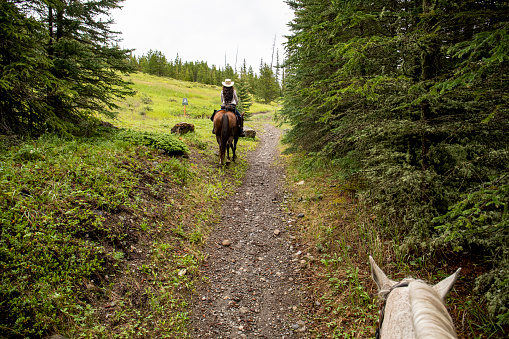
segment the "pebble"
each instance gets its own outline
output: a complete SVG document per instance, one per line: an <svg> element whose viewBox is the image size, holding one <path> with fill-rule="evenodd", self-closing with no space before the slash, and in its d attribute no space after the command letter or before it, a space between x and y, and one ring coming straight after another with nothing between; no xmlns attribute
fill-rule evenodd
<svg viewBox="0 0 509 339"><path fill-rule="evenodd" d="M223 240L222 245L226 247L231 245L231 241L229 240Z"/></svg>
<svg viewBox="0 0 509 339"><path fill-rule="evenodd" d="M275 231L274 229L274 233L276 236L280 234L280 231L276 229Z"/></svg>
<svg viewBox="0 0 509 339"><path fill-rule="evenodd" d="M305 322L301 320L300 320L296 322L296 323L292 325L292 329L297 330L295 331L303 332L307 329L305 325Z"/></svg>
<svg viewBox="0 0 509 339"><path fill-rule="evenodd" d="M180 276L184 276L187 272L187 271L186 269L182 269L178 271L178 275Z"/></svg>

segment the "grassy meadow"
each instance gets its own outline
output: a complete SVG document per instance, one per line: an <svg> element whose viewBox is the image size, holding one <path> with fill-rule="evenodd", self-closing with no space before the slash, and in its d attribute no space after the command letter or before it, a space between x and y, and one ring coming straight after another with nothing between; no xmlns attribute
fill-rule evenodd
<svg viewBox="0 0 509 339"><path fill-rule="evenodd" d="M119 102L120 108L118 118L109 122L120 129L97 124L88 138L66 138L47 134L35 140L25 140L14 137L3 137L0 141L0 223L2 227L0 243L0 338L42 338L57 334L72 338L143 338L147 337L188 338L188 305L203 257L201 247L215 223L222 200L238 186L247 168L247 152L257 147L257 139L241 139L238 143L238 160L227 167L218 166L217 145L209 117L219 106L220 88L134 73L131 77L136 95ZM170 135L171 127L180 120L195 124L195 132L180 136ZM260 131L263 122L271 119L269 115L258 115L246 124ZM274 111L274 106L255 104L252 108L258 111ZM183 116L182 97L188 98L187 116Z"/></svg>
<svg viewBox="0 0 509 339"><path fill-rule="evenodd" d="M134 82L133 87L136 91L135 95L120 102L120 117L116 123L119 127L134 128L138 129L142 125L152 129L172 127L174 123L188 119L199 126L210 122L209 118L215 109L219 109L221 104L220 95L221 87L181 81L168 78L164 78L142 73L136 73L128 77ZM253 102L250 113L267 112L273 112L276 106ZM184 118L184 108L182 104L183 98L187 98L186 116Z"/></svg>

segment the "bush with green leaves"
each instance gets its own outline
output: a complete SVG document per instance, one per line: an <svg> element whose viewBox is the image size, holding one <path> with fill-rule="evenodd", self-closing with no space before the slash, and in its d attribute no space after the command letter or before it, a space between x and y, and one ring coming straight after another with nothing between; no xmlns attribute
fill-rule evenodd
<svg viewBox="0 0 509 339"><path fill-rule="evenodd" d="M97 317L81 298L86 298L87 293L85 283L94 280L98 275L113 269L117 260L105 246L121 249L128 230L121 224L104 222L104 213L114 213L119 207L132 209L131 196L142 175L135 166L127 166L130 157L124 143L103 138L89 140L83 139L71 141L52 136L46 135L37 140L24 142L0 153L0 282L0 313L6 316L0 320L0 327L7 338L14 337L40 337L56 326L63 328L70 325L77 328ZM92 284L100 286L103 282L97 280Z"/></svg>
<svg viewBox="0 0 509 339"><path fill-rule="evenodd" d="M509 249L507 245L509 241L509 174L505 173L492 181L484 183L466 193L459 202L450 207L449 212L433 220L438 224L436 228L439 232L434 239L435 246L446 244L452 246L455 251L466 251L480 249L496 260L494 269L476 279L476 290L485 295L488 302L488 309L491 314L498 314L499 325L509 324Z"/></svg>
<svg viewBox="0 0 509 339"><path fill-rule="evenodd" d="M116 137L121 140L123 140L136 145L142 145L162 150L171 155L183 155L189 153L189 150L185 143L175 136L171 134L160 133L156 132L142 132L131 130L122 130L117 133Z"/></svg>

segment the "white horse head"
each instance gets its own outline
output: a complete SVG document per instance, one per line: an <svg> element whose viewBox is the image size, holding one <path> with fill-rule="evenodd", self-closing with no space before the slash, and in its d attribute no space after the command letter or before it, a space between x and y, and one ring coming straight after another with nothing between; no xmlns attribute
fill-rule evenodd
<svg viewBox="0 0 509 339"><path fill-rule="evenodd" d="M378 287L380 297L384 303L381 312L379 328L380 338L403 339L415 338L422 339L434 339L457 338L453 323L444 303L444 299L453 287L459 275L461 268L451 275L435 285L431 286L420 280L414 279L405 279L398 283L389 279L386 275L376 264L373 258L369 256L372 277Z"/></svg>

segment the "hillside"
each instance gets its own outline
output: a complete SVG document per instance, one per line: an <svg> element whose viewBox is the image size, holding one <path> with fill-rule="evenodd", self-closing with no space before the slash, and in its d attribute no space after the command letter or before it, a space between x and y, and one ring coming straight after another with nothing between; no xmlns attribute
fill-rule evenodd
<svg viewBox="0 0 509 339"><path fill-rule="evenodd" d="M128 77L133 83L133 88L136 92L136 94L119 103L121 108L120 112L121 122L129 120L136 120L155 119L173 121L178 120L184 113L182 102L183 98L187 98L189 104L186 109L187 116L192 119L210 117L214 110L219 108L221 103L220 98L221 87L177 80L171 78L159 77L143 73L135 73ZM253 102L250 111L252 113L274 111L273 106L256 102Z"/></svg>
<svg viewBox="0 0 509 339"><path fill-rule="evenodd" d="M136 95L120 103L121 109L118 119L109 121L115 126L132 130L119 130L99 125L86 129L95 132L87 138L66 138L48 134L36 140L3 137L0 144L0 220L2 227L0 250L1 283L0 288L0 329L4 338L41 337L59 333L74 338L90 337L121 338L150 336L185 337L187 332L189 292L193 290L199 264L203 258L200 247L217 218L219 204L239 183L246 169L246 152L256 146L257 140L244 140L239 141L238 160L227 169L218 166L217 146L208 117L218 105L219 88L187 83L134 73L131 77ZM174 123L182 120L194 123L197 131L180 137L168 135ZM180 116L182 96L189 98L188 117ZM258 121L251 121L250 125L258 129ZM259 105L257 109L270 110L267 106Z"/></svg>

